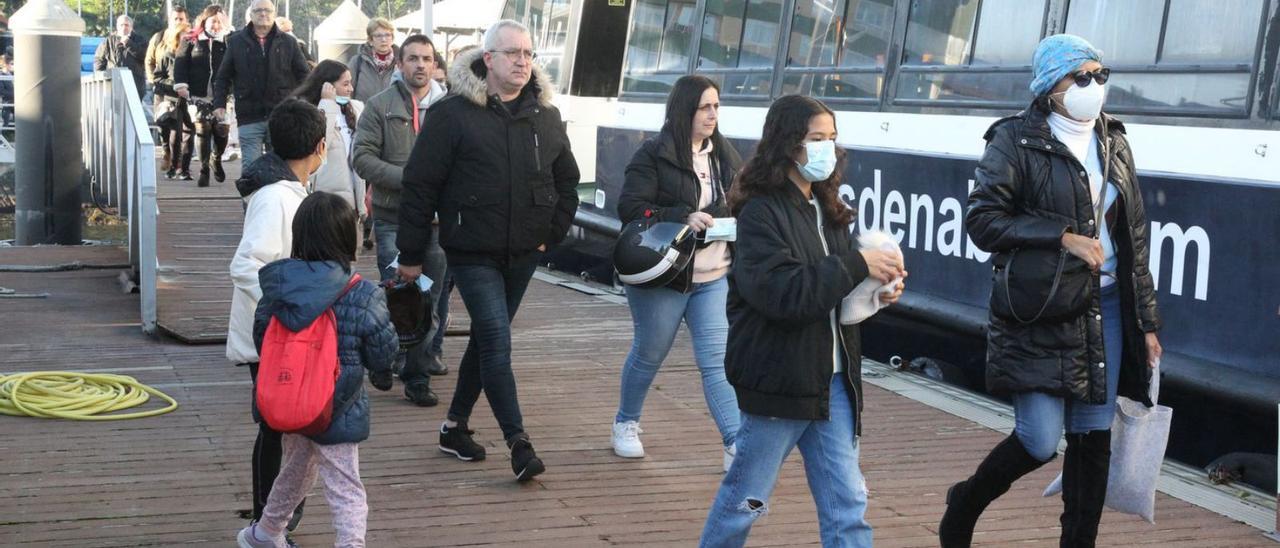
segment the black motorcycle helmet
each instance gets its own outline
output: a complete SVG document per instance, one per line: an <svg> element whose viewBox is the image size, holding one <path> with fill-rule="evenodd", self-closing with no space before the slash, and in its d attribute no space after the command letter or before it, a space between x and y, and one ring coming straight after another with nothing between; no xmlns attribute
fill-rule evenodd
<svg viewBox="0 0 1280 548"><path fill-rule="evenodd" d="M695 242L693 232L687 225L673 222L652 222L646 219L634 221L624 227L615 245L613 253L613 263L620 280L626 284L639 287L660 287L669 283L688 266L694 254Z"/></svg>

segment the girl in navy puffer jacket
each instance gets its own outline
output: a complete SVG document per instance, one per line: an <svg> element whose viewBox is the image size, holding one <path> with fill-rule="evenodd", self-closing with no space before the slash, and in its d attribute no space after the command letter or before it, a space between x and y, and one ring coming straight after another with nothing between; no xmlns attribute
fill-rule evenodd
<svg viewBox="0 0 1280 548"><path fill-rule="evenodd" d="M399 343L386 306L384 293L371 282L361 281L346 290L352 275L350 264L355 259L358 221L355 210L340 197L326 193L314 193L303 201L294 217L292 258L267 264L258 273L263 294L255 314L254 340L260 350L272 316L292 331L304 329L331 307L335 313L339 344L340 373L334 390L334 412L329 428L316 436L284 434L281 470L273 485L262 518L239 533L239 546L252 548L283 545L284 529L291 515L319 476L323 483L332 513L337 546L364 546L367 512L366 496L359 474L357 444L370 436L369 403L363 387L364 370L368 370L372 385L383 391L392 387L391 364Z"/></svg>

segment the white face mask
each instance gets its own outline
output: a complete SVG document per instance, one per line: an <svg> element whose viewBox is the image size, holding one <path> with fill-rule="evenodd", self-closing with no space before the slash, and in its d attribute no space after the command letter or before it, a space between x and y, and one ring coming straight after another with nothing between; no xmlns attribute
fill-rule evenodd
<svg viewBox="0 0 1280 548"><path fill-rule="evenodd" d="M314 171L309 173L309 177L313 177L324 167L327 162L327 145L323 152L320 156L320 162Z"/></svg>
<svg viewBox="0 0 1280 548"><path fill-rule="evenodd" d="M835 150L835 141L831 140L805 142L807 162L802 165L796 162L799 172L807 181L814 182L823 181L829 178L835 169L837 161Z"/></svg>
<svg viewBox="0 0 1280 548"><path fill-rule="evenodd" d="M1100 84L1093 81L1085 88L1074 84L1064 92L1061 101L1062 105L1071 117L1080 121L1091 121L1097 119L1100 115L1107 93L1105 84Z"/></svg>

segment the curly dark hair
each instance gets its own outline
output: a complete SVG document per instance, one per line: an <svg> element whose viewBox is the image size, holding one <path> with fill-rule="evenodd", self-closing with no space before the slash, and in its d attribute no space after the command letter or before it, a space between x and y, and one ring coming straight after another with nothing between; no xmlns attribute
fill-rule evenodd
<svg viewBox="0 0 1280 548"><path fill-rule="evenodd" d="M736 216L750 198L785 191L792 183L789 174L796 167L794 156L809 132L809 123L813 117L822 114L834 116L833 111L820 101L806 96L789 95L778 98L769 108L760 140L753 155L737 175L728 196L731 213ZM822 208L824 218L831 227L846 228L854 221L854 211L840 199L838 193L846 163L846 154L843 148L836 146L837 164L829 179L812 183L812 190Z"/></svg>

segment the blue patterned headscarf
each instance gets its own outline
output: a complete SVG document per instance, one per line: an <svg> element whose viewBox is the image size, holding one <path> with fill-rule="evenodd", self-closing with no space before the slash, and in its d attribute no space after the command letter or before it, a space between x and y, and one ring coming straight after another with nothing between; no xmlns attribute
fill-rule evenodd
<svg viewBox="0 0 1280 548"><path fill-rule="evenodd" d="M1101 62L1102 53L1081 37L1068 34L1057 34L1043 39L1037 47L1032 60L1033 78L1029 88L1037 96L1046 94L1066 75L1076 70L1084 63L1091 60Z"/></svg>

